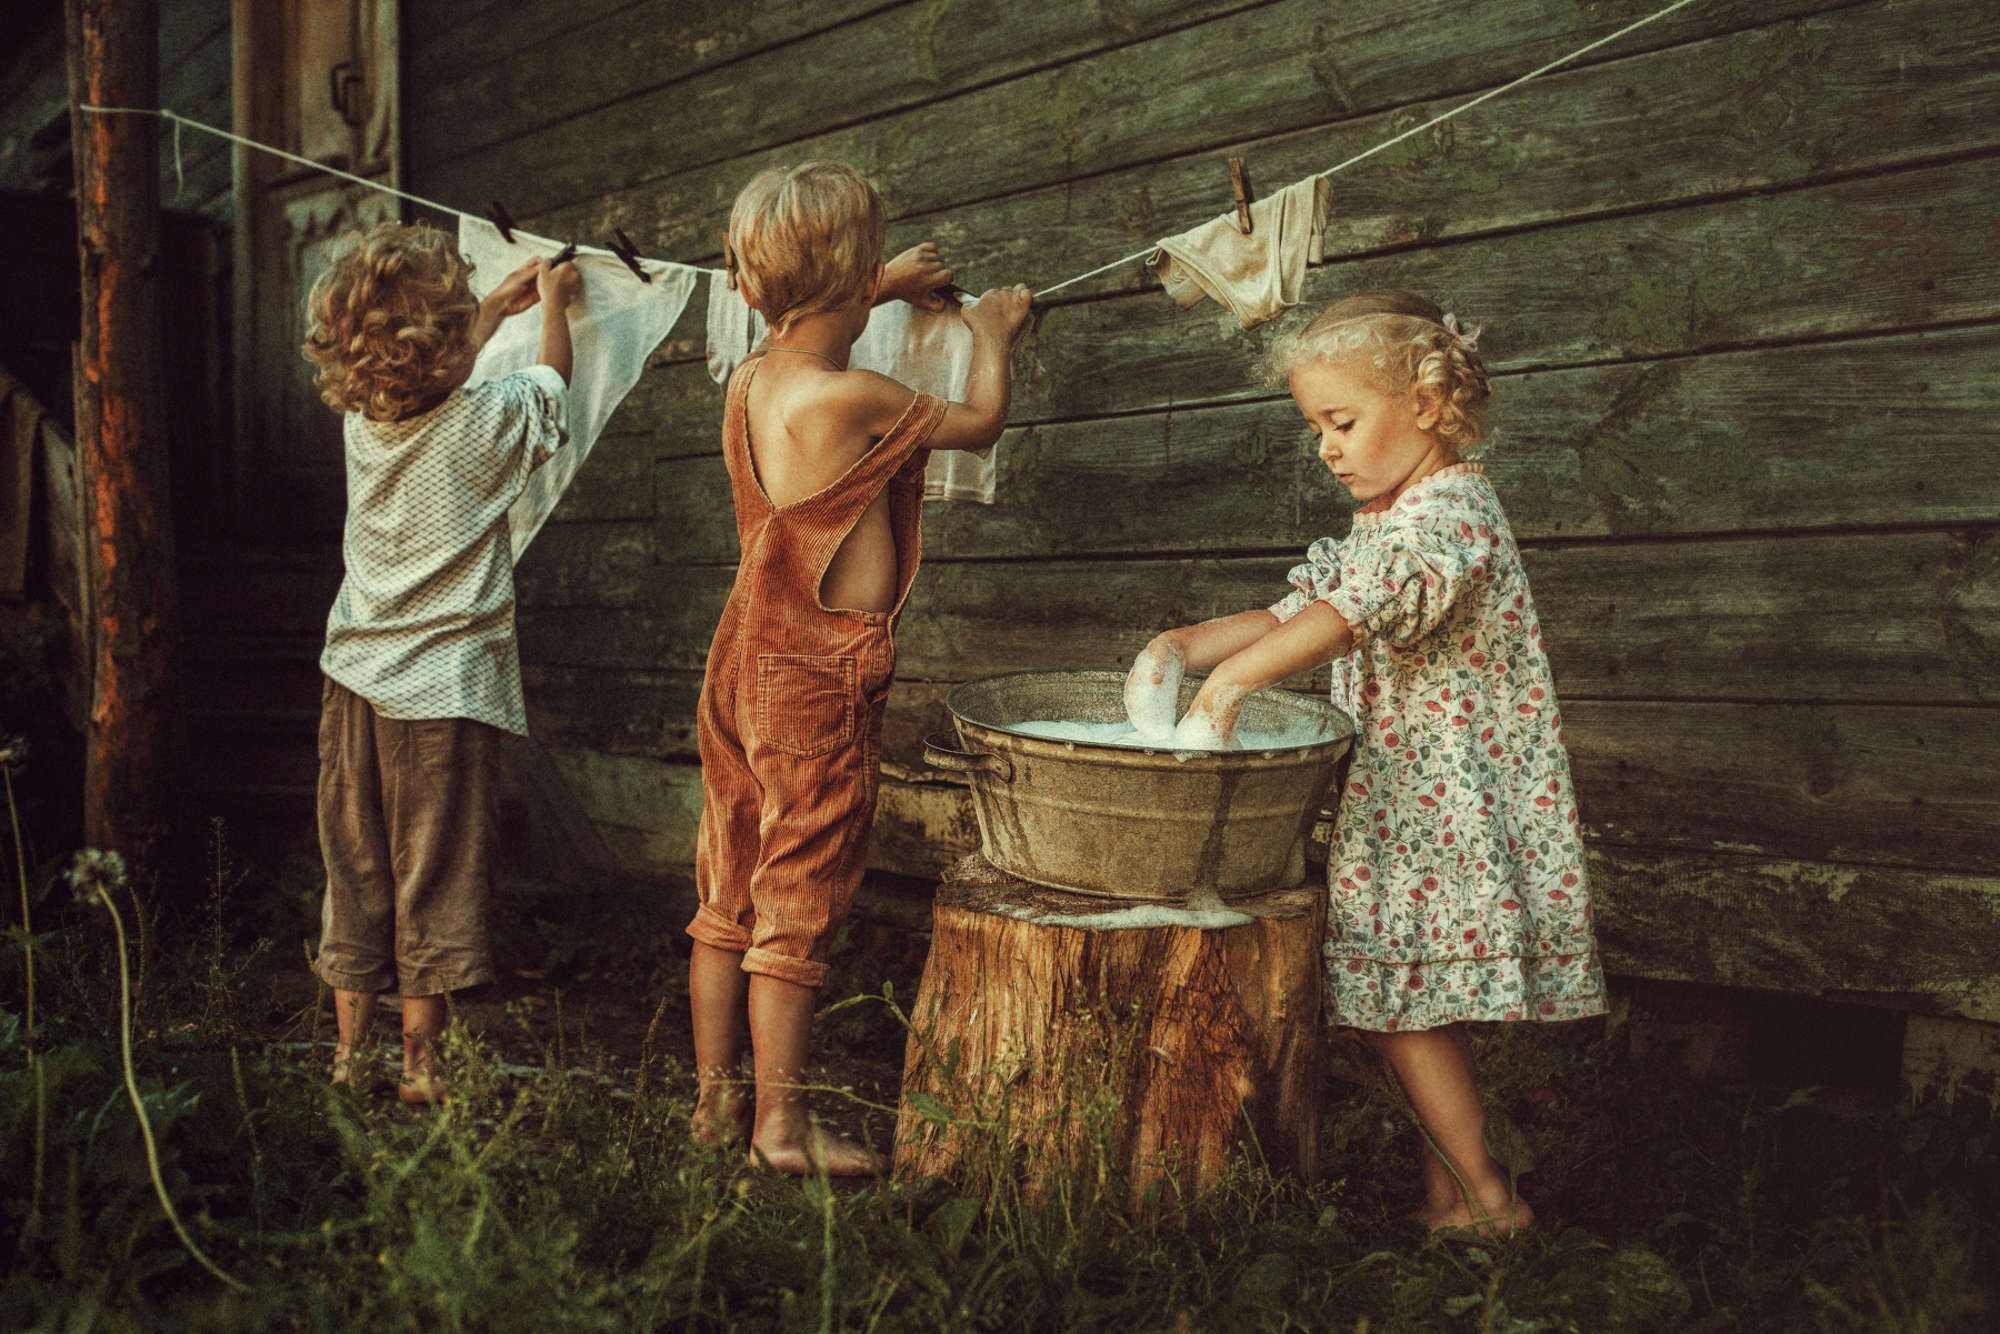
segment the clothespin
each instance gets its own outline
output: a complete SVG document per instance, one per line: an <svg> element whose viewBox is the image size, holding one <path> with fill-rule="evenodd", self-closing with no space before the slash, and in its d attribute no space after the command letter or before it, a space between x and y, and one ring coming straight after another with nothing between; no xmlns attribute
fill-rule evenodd
<svg viewBox="0 0 2000 1334"><path fill-rule="evenodd" d="M1244 157L1232 155L1227 158L1233 195L1236 207L1236 224L1240 233L1246 236L1253 234L1253 223L1250 211L1252 199Z"/></svg>
<svg viewBox="0 0 2000 1334"><path fill-rule="evenodd" d="M610 247L612 253L618 257L643 282L650 283L653 277L639 264L640 252L622 228L613 228L616 240Z"/></svg>
<svg viewBox="0 0 2000 1334"><path fill-rule="evenodd" d="M489 219L501 233L504 240L511 244L515 242L513 231L516 224L501 203L497 199L490 202L487 215Z"/></svg>
<svg viewBox="0 0 2000 1334"><path fill-rule="evenodd" d="M565 263L574 261L577 255L577 246L572 240L566 244L564 248L551 258L549 267L553 268Z"/></svg>
<svg viewBox="0 0 2000 1334"><path fill-rule="evenodd" d="M726 231L722 236L726 276L726 286L730 291L738 290L738 271L737 260Z"/></svg>

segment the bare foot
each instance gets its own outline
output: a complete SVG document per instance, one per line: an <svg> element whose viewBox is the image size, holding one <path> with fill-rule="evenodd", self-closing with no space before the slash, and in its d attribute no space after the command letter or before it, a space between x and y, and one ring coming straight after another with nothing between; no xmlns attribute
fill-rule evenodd
<svg viewBox="0 0 2000 1334"><path fill-rule="evenodd" d="M1516 1196L1510 1199L1503 1194L1492 1200L1469 1204L1464 1197L1454 1194L1449 1200L1432 1202L1414 1216L1433 1232L1465 1231L1487 1240L1502 1239L1518 1235L1533 1226L1535 1214L1526 1201Z"/></svg>
<svg viewBox="0 0 2000 1334"><path fill-rule="evenodd" d="M430 1106L445 1102L449 1096L449 1089L445 1082L428 1070L406 1071L398 1089L398 1097L404 1103L419 1106Z"/></svg>
<svg viewBox="0 0 2000 1334"><path fill-rule="evenodd" d="M753 1116L752 1101L739 1084L710 1085L700 1091L691 1120L691 1137L698 1143L710 1148L726 1148L746 1144L750 1140Z"/></svg>
<svg viewBox="0 0 2000 1334"><path fill-rule="evenodd" d="M881 1171L880 1163L869 1149L813 1124L801 1141L758 1140L752 1143L749 1156L753 1165L760 1164L791 1175L817 1175L823 1167L828 1176L851 1177L876 1176Z"/></svg>
<svg viewBox="0 0 2000 1334"><path fill-rule="evenodd" d="M335 1046L330 1082L335 1085L347 1085L365 1094L376 1094L386 1091L388 1081L374 1052L367 1049L357 1051L344 1044Z"/></svg>

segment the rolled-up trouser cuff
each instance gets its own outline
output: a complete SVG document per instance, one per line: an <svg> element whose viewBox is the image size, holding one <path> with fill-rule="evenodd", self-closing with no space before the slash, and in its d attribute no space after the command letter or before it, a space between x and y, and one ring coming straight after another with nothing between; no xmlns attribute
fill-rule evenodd
<svg viewBox="0 0 2000 1334"><path fill-rule="evenodd" d="M386 967L370 971L352 971L340 968L328 962L323 953L314 963L314 973L329 986L340 990L371 993L389 991L396 986L396 975L393 969Z"/></svg>
<svg viewBox="0 0 2000 1334"><path fill-rule="evenodd" d="M409 997L430 997L490 982L495 979L495 971L488 962L443 969L436 969L404 975L399 979L398 994Z"/></svg>
<svg viewBox="0 0 2000 1334"><path fill-rule="evenodd" d="M751 929L724 916L703 903L698 908L696 915L686 928L687 934L696 940L715 948L735 953L742 953L749 949L752 936Z"/></svg>
<svg viewBox="0 0 2000 1334"><path fill-rule="evenodd" d="M742 966L745 972L762 974L805 987L817 988L823 985L829 968L825 963L803 959L761 948L752 947L745 951Z"/></svg>

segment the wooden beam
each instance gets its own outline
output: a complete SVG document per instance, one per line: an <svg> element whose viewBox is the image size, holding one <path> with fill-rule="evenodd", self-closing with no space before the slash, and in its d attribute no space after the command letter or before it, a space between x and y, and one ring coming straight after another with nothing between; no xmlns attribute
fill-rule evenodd
<svg viewBox="0 0 2000 1334"><path fill-rule="evenodd" d="M175 822L174 797L181 791L176 702L179 631L166 442L161 420L160 349L156 294L160 233L155 122L150 117L99 115L72 109L83 308L76 402L87 568L96 620L84 803L86 839L157 873ZM67 0L71 103L148 109L158 102L158 0Z"/></svg>

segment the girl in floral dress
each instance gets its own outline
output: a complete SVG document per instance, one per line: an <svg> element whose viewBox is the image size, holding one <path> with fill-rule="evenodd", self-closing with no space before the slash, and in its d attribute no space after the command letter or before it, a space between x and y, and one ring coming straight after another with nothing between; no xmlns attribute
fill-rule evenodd
<svg viewBox="0 0 2000 1334"><path fill-rule="evenodd" d="M1280 603L1159 635L1135 662L1125 691L1129 715L1140 730L1192 746L1229 745L1241 701L1252 692L1332 660L1334 702L1353 716L1358 732L1328 867L1327 1002L1333 1021L1361 1031L1384 1054L1426 1130L1424 1222L1505 1234L1533 1220L1485 1146L1465 1021L1576 1019L1605 1011L1572 785L1550 670L1519 553L1483 467L1461 458L1482 436L1489 379L1471 340L1431 302L1408 293L1371 292L1344 299L1274 347L1269 368L1287 380L1329 470L1362 504L1347 538L1314 541ZM1172 718L1182 669L1214 668L1184 719Z"/></svg>

